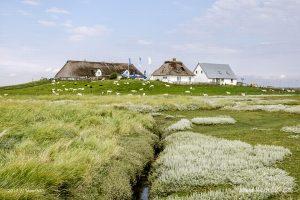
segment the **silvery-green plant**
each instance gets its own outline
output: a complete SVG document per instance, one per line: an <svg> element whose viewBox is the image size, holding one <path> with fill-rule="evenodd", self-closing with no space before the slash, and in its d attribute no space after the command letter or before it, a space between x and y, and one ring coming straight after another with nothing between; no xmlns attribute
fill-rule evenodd
<svg viewBox="0 0 300 200"><path fill-rule="evenodd" d="M300 132L300 125L296 125L298 126L287 126L282 128L281 131L289 133L294 133L299 134Z"/></svg>
<svg viewBox="0 0 300 200"><path fill-rule="evenodd" d="M261 145L254 146L240 141L232 141L213 137L191 132L177 132L165 138L165 148L155 163L153 174L151 178L152 182L151 194L158 199L163 196L178 192L192 191L196 187L222 186L226 186L225 189L213 190L201 193L196 192L189 196L183 196L179 197L171 195L168 199L263 199L281 193L292 192L295 185L294 178L289 176L285 171L272 167L277 161L282 161L286 156L291 155L290 151L284 147Z"/></svg>
<svg viewBox="0 0 300 200"><path fill-rule="evenodd" d="M187 119L182 119L177 122L171 125L166 129L169 131L182 131L187 130L192 128L192 123Z"/></svg>
<svg viewBox="0 0 300 200"><path fill-rule="evenodd" d="M236 120L229 116L219 116L217 117L200 117L194 118L190 121L192 121L192 123L200 125L205 125L222 124L232 124L236 123Z"/></svg>
<svg viewBox="0 0 300 200"><path fill-rule="evenodd" d="M291 113L300 114L300 106L298 105L292 106L279 104L275 105L252 105L242 104L238 104L234 106L225 106L224 109L227 110L246 111L257 111L262 110L260 111L275 112L284 112Z"/></svg>

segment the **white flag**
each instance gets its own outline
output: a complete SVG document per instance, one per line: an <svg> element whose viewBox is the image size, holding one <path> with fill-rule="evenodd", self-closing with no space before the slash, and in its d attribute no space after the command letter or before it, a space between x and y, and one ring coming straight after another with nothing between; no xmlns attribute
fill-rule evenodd
<svg viewBox="0 0 300 200"><path fill-rule="evenodd" d="M152 61L151 57L148 57L148 64L151 65L152 63Z"/></svg>

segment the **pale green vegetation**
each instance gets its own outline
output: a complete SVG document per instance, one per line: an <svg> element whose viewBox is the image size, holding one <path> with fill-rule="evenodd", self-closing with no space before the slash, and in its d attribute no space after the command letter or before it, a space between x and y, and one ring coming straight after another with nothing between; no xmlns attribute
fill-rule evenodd
<svg viewBox="0 0 300 200"><path fill-rule="evenodd" d="M10 100L0 99L0 113L0 199L64 199L68 197L75 199L130 199L132 195L132 187L138 175L142 173L144 166L155 156L153 147L158 137L151 132L154 122L151 116L109 108L105 108L96 104L90 104L83 101L61 101L57 102L41 100Z"/></svg>
<svg viewBox="0 0 300 200"><path fill-rule="evenodd" d="M167 128L167 131L179 131L188 130L192 128L192 122L191 124L190 120L186 119L182 119L177 122L171 125Z"/></svg>
<svg viewBox="0 0 300 200"><path fill-rule="evenodd" d="M283 127L281 130L281 131L289 133L294 133L299 134L300 132L300 125L296 125L298 126L291 126Z"/></svg>
<svg viewBox="0 0 300 200"><path fill-rule="evenodd" d="M199 125L206 125L223 124L232 124L236 123L236 120L229 116L219 116L217 117L200 117L194 118L190 121L192 121L192 123Z"/></svg>
<svg viewBox="0 0 300 200"><path fill-rule="evenodd" d="M79 96L75 94L71 95L13 95L24 89L23 85L17 92L10 88L1 91L12 90L7 96L0 97L0 199L131 199L133 194L132 188L146 165L154 160L154 148L166 146L153 168L151 194L156 198L200 199L241 197L274 198L288 198L297 199L300 193L298 184L300 180L300 151L299 138L290 138L289 134L281 131L281 127L298 125L300 116L297 110L300 104L300 96L218 96L210 97L196 96L162 95L144 96L138 92L133 95L87 95ZM192 118L213 118L217 116L229 116L237 122L230 124L219 123L212 126L192 126L191 122ZM165 180L175 180L175 183L161 182L158 178L161 172L166 172ZM205 176L195 176L199 171L198 167L205 167L207 163ZM257 109L233 109L237 107L253 106L264 106ZM172 134L172 131L185 130L187 126L192 131ZM171 177L178 169L181 175L178 180ZM165 130L182 119L176 129ZM25 90L24 94L31 94L36 86ZM39 85L45 94L54 85L50 85L45 90ZM172 168L165 168L165 161L171 164ZM202 177L206 180L199 184ZM216 171L223 166L223 170ZM159 142L159 136L163 142ZM258 186L257 180L261 180ZM265 112L271 110L275 112Z"/></svg>
<svg viewBox="0 0 300 200"><path fill-rule="evenodd" d="M158 198L169 197L166 199L174 199L177 195L168 196L173 193L188 193L195 191L192 195L183 197L177 197L177 199L263 199L277 194L292 192L295 185L294 178L289 176L285 171L272 167L277 161L282 161L284 158L292 153L287 149L282 147L261 145L252 146L243 142L226 140L191 132L179 132L166 137L165 142L165 148L154 165L155 170L152 175L152 198ZM222 186L223 189L218 189L209 192L201 191L201 187L212 186Z"/></svg>

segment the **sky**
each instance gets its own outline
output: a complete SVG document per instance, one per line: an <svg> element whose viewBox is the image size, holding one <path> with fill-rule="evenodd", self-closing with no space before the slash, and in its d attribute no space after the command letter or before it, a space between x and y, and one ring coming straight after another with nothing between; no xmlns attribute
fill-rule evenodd
<svg viewBox="0 0 300 200"><path fill-rule="evenodd" d="M300 87L300 0L294 0L143 0L41 0L0 0L0 85L7 85L21 83L39 79L43 77L53 77L60 68L69 60L105 61L110 62L128 62L128 57L142 71L146 70L149 75L165 61L175 57L180 60L191 70L200 62L219 63L230 64L236 74L247 82L256 82L260 84L287 87ZM140 56L142 60L142 66L137 65ZM153 62L148 63L149 56Z"/></svg>

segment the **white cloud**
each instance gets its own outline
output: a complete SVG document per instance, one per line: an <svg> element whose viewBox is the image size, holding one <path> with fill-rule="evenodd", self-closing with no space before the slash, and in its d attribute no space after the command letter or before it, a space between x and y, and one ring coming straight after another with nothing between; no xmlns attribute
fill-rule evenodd
<svg viewBox="0 0 300 200"><path fill-rule="evenodd" d="M278 78L281 74L290 75L295 73L300 75L300 71L296 69L300 64L299 56L300 50L300 14L300 1L296 0L270 0L266 1L260 0L216 0L206 12L183 25L180 25L176 31L169 34L173 34L176 42L172 44L173 50L179 54L183 53L192 60L196 58L207 62L219 62L230 63L236 70L237 74L249 74L266 75L270 73Z"/></svg>
<svg viewBox="0 0 300 200"><path fill-rule="evenodd" d="M64 9L59 8L55 7L53 7L46 10L47 13L64 14L70 14L70 12Z"/></svg>
<svg viewBox="0 0 300 200"><path fill-rule="evenodd" d="M56 22L47 20L38 20L38 23L43 26L47 27L51 27L56 26Z"/></svg>
<svg viewBox="0 0 300 200"><path fill-rule="evenodd" d="M47 69L46 67L45 72L49 72L53 70L52 69L51 67L48 68Z"/></svg>
<svg viewBox="0 0 300 200"><path fill-rule="evenodd" d="M39 0L22 0L22 3L29 5L35 6L39 5Z"/></svg>
<svg viewBox="0 0 300 200"><path fill-rule="evenodd" d="M61 24L63 26L67 28L72 28L73 26L73 25L71 20L66 20L65 22Z"/></svg>
<svg viewBox="0 0 300 200"><path fill-rule="evenodd" d="M33 15L29 12L22 10L18 10L18 13L24 16L30 16Z"/></svg>
<svg viewBox="0 0 300 200"><path fill-rule="evenodd" d="M153 43L151 41L145 40L143 40L141 39L136 42L140 45L150 45Z"/></svg>
<svg viewBox="0 0 300 200"><path fill-rule="evenodd" d="M98 37L103 36L109 33L110 31L109 29L104 26L100 25L97 25L93 26L81 26L75 27L71 29L71 33L72 33L69 38L71 42L72 41L80 41L90 37Z"/></svg>
<svg viewBox="0 0 300 200"><path fill-rule="evenodd" d="M282 79L286 78L286 76L287 75L281 74L279 78Z"/></svg>

